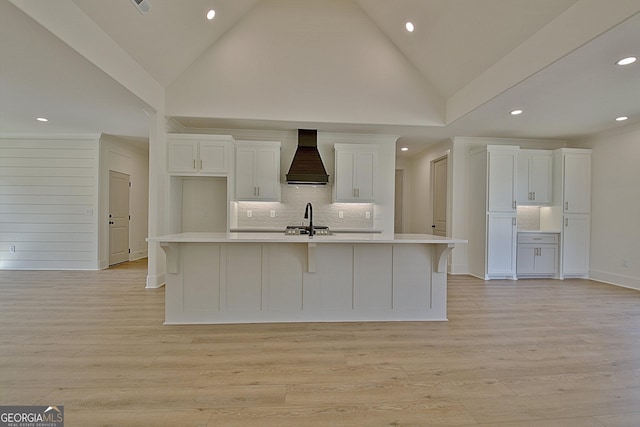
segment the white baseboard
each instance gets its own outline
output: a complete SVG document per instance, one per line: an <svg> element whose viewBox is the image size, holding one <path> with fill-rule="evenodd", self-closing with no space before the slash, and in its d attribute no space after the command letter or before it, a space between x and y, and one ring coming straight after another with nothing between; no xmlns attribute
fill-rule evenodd
<svg viewBox="0 0 640 427"><path fill-rule="evenodd" d="M601 282L622 287L640 290L640 278L631 276L617 274L598 270L590 270L589 274L589 278L592 280Z"/></svg>

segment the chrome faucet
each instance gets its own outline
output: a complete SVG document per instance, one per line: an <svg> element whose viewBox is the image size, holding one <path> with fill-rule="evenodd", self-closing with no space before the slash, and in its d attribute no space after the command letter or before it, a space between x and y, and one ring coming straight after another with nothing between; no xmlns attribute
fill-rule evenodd
<svg viewBox="0 0 640 427"><path fill-rule="evenodd" d="M308 227L309 235L310 239L315 233L313 226L313 212L312 205L309 201L306 206L304 215L304 219L309 219L309 225Z"/></svg>

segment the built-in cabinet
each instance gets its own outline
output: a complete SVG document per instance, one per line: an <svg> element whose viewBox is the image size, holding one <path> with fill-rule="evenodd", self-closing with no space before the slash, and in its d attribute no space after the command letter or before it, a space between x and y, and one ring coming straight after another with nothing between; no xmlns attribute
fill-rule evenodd
<svg viewBox="0 0 640 427"><path fill-rule="evenodd" d="M518 152L517 179L517 188L516 199L519 205L550 205L552 201L552 176L553 154L551 150L521 150Z"/></svg>
<svg viewBox="0 0 640 427"><path fill-rule="evenodd" d="M233 170L234 138L230 135L202 134L167 134L167 160L169 175L168 231L174 233L192 231L225 232L229 229L230 203L233 191Z"/></svg>
<svg viewBox="0 0 640 427"><path fill-rule="evenodd" d="M561 247L561 277L587 277L589 272L590 242L591 181L591 149L576 149L562 148L554 151L554 176L558 176L554 181L554 208L551 214L551 221L562 228Z"/></svg>
<svg viewBox="0 0 640 427"><path fill-rule="evenodd" d="M516 232L517 228L516 211L517 172L519 148L510 146L487 146L487 153L488 162L487 167L488 182L487 213L487 277L515 277L516 271Z"/></svg>
<svg viewBox="0 0 640 427"><path fill-rule="evenodd" d="M280 151L281 143L276 141L236 141L235 161L235 194L237 201L280 201Z"/></svg>
<svg viewBox="0 0 640 427"><path fill-rule="evenodd" d="M558 233L527 233L518 232L517 255L517 274L519 277L524 276L556 276L558 269Z"/></svg>
<svg viewBox="0 0 640 427"><path fill-rule="evenodd" d="M233 146L233 137L226 135L205 135L183 134L168 134L168 169L170 174L191 175L227 175L231 170Z"/></svg>
<svg viewBox="0 0 640 427"><path fill-rule="evenodd" d="M512 279L516 277L516 234L517 230L516 209L516 184L519 147L487 145L470 151L469 162L469 231L470 273L483 279L508 278Z"/></svg>
<svg viewBox="0 0 640 427"><path fill-rule="evenodd" d="M518 276L587 277L589 270L591 169L591 151L583 149L523 150L516 146L489 145L470 150L469 161L469 230L470 272L485 279L502 278L514 278ZM524 234L518 239L516 207L518 205L548 206L540 213L540 230L555 232L548 234L540 233Z"/></svg>
<svg viewBox="0 0 640 427"><path fill-rule="evenodd" d="M377 149L375 145L361 144L345 144L339 143L334 145L335 153L335 169L334 202L366 202L368 203L376 201L377 158Z"/></svg>

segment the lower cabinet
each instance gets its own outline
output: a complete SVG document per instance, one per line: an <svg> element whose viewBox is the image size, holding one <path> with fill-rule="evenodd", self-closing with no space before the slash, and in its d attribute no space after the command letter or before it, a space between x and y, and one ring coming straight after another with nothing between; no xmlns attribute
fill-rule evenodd
<svg viewBox="0 0 640 427"><path fill-rule="evenodd" d="M555 276L558 272L558 239L559 235L556 233L518 233L517 255L516 270L518 276Z"/></svg>
<svg viewBox="0 0 640 427"><path fill-rule="evenodd" d="M516 274L516 252L515 248L516 242L516 216L512 214L493 213L488 215L487 231L487 275L486 279L503 278L514 279Z"/></svg>
<svg viewBox="0 0 640 427"><path fill-rule="evenodd" d="M589 249L590 243L590 215L586 214L564 214L562 246L562 277L587 277L589 273L589 263L590 253Z"/></svg>

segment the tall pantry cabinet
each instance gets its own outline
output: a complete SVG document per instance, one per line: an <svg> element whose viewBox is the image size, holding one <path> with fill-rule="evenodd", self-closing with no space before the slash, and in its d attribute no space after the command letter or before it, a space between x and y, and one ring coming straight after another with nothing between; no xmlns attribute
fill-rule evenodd
<svg viewBox="0 0 640 427"><path fill-rule="evenodd" d="M486 279L501 278L516 279L516 239L517 235L516 202L519 146L498 146L490 145L470 151L469 162L469 225L470 233L469 238L470 270L471 274Z"/></svg>
<svg viewBox="0 0 640 427"><path fill-rule="evenodd" d="M590 244L591 181L591 149L577 149L563 148L554 151L554 178L553 205L548 216L541 216L541 222L550 221L556 228L561 229L560 272L560 277L588 277L589 270Z"/></svg>

